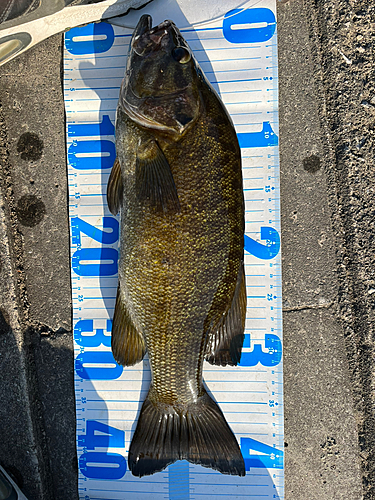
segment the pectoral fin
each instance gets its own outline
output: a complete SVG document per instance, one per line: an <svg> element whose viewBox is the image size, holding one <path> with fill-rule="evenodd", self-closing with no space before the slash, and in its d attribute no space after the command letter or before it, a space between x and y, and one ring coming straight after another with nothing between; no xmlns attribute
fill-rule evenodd
<svg viewBox="0 0 375 500"><path fill-rule="evenodd" d="M240 362L243 342L244 340L244 332L246 312L246 288L244 266L242 262L239 272L236 287L230 308L225 312L209 333L205 354L205 358L210 364L223 366L230 365L235 366Z"/></svg>
<svg viewBox="0 0 375 500"><path fill-rule="evenodd" d="M120 164L117 157L114 163L112 169L108 182L107 189L107 201L110 212L114 215L118 213L122 202L123 196L123 185L121 173L121 169Z"/></svg>
<svg viewBox="0 0 375 500"><path fill-rule="evenodd" d="M166 158L156 141L151 140L138 148L136 161L135 182L135 186L138 199L151 205L164 212L179 212L180 206L177 191L170 167Z"/></svg>
<svg viewBox="0 0 375 500"><path fill-rule="evenodd" d="M124 366L130 366L135 364L142 360L146 351L146 346L143 336L136 328L133 323L121 296L120 285L118 289L114 315L112 325L112 339L111 344L113 356L118 363Z"/></svg>

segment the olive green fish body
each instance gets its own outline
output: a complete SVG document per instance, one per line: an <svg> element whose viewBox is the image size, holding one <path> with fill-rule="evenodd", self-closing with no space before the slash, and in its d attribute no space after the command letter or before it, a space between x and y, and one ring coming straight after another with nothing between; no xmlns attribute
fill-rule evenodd
<svg viewBox="0 0 375 500"><path fill-rule="evenodd" d="M221 102L197 68L190 95L200 102L188 106L189 126L177 125L178 132L143 126L134 119L134 108L130 112L120 105L117 112L116 145L119 165L116 180L113 172L109 185L109 201L110 207L115 184L121 208L121 248L119 266L119 289L112 334L112 345L115 358L124 364L133 364L141 359L147 349L152 375L150 391L143 407L129 453L129 465L134 475L150 474L181 458L231 474L244 475L244 464L238 445L220 410L206 393L201 379L204 358L215 364L237 364L241 352L246 304L243 269L244 209L240 152L234 128Z"/></svg>

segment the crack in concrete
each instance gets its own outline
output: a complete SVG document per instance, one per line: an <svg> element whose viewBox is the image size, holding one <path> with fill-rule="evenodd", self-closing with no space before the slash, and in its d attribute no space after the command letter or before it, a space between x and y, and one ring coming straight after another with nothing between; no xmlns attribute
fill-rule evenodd
<svg viewBox="0 0 375 500"><path fill-rule="evenodd" d="M335 303L335 301L331 301L330 303L324 304L303 305L300 306L290 307L283 308L283 313L286 312L286 313L293 312L308 310L312 310L327 309L331 308Z"/></svg>

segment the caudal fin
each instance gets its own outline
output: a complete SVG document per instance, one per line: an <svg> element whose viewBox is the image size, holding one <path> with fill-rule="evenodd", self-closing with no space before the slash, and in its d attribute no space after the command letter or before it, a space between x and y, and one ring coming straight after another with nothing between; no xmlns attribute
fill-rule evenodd
<svg viewBox="0 0 375 500"><path fill-rule="evenodd" d="M224 474L244 476L245 470L244 461L237 441L217 404L205 393L196 404L191 404L183 412L178 412L174 409L165 405L152 403L148 397L143 403L137 427L130 446L128 460L129 468L134 476L140 477L161 471L177 460L187 459L191 463L214 469Z"/></svg>

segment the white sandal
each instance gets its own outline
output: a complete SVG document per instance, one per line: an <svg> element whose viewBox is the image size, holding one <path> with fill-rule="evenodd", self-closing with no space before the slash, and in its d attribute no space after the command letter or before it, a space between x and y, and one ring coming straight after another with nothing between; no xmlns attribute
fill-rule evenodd
<svg viewBox="0 0 375 500"><path fill-rule="evenodd" d="M22 492L16 484L12 479L0 465L0 498L6 500L27 500L26 496Z"/></svg>
<svg viewBox="0 0 375 500"><path fill-rule="evenodd" d="M0 7L0 66L36 44L54 34L65 31L73 27L125 14L130 8L137 9L151 0L20 0L2 0Z"/></svg>

